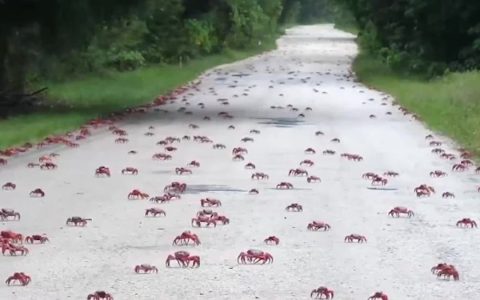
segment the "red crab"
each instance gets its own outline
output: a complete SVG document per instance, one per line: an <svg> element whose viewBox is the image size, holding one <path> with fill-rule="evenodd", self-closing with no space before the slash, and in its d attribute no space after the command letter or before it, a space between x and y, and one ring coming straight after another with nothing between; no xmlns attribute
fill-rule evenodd
<svg viewBox="0 0 480 300"><path fill-rule="evenodd" d="M305 149L304 153L309 154L314 154L317 152L312 148L308 148L306 149Z"/></svg>
<svg viewBox="0 0 480 300"><path fill-rule="evenodd" d="M35 189L29 193L30 197L43 197L45 196L45 192L43 192L43 190L39 188Z"/></svg>
<svg viewBox="0 0 480 300"><path fill-rule="evenodd" d="M248 150L245 148L239 147L237 147L233 149L232 152L233 155L240 154L248 154Z"/></svg>
<svg viewBox="0 0 480 300"><path fill-rule="evenodd" d="M131 200L139 199L144 200L142 199L146 199L150 196L146 193L144 193L137 189L133 189L128 195L128 199Z"/></svg>
<svg viewBox="0 0 480 300"><path fill-rule="evenodd" d="M290 183L286 182L282 182L278 184L277 183L276 189L293 189L293 185Z"/></svg>
<svg viewBox="0 0 480 300"><path fill-rule="evenodd" d="M452 167L452 171L462 172L468 169L468 166L467 166L463 164L454 164Z"/></svg>
<svg viewBox="0 0 480 300"><path fill-rule="evenodd" d="M316 299L322 299L324 295L325 297L325 299L333 299L334 295L334 291L325 287L320 287L311 291L311 298L313 298L315 296Z"/></svg>
<svg viewBox="0 0 480 300"><path fill-rule="evenodd" d="M415 194L416 192L417 197L425 196L429 196L428 197L433 193L435 193L435 191L433 187L429 186L425 185L427 184L422 184L414 189Z"/></svg>
<svg viewBox="0 0 480 300"><path fill-rule="evenodd" d="M249 137L245 137L240 140L243 142L252 142L255 140L253 138Z"/></svg>
<svg viewBox="0 0 480 300"><path fill-rule="evenodd" d="M22 243L23 241L23 236L22 234L11 231L1 231L0 233L0 237L3 239L9 240L13 243Z"/></svg>
<svg viewBox="0 0 480 300"><path fill-rule="evenodd" d="M200 245L201 243L198 236L195 234L189 231L183 231L182 234L174 238L173 245L189 245L189 242L192 241L193 243L193 245Z"/></svg>
<svg viewBox="0 0 480 300"><path fill-rule="evenodd" d="M6 281L4 282L8 285L11 285L12 283L13 282L18 281L20 286L25 286L29 284L31 280L31 277L22 272L17 272L12 275L13 276L8 277Z"/></svg>
<svg viewBox="0 0 480 300"><path fill-rule="evenodd" d="M321 153L324 155L334 155L336 152L333 150L328 149L326 150L325 150Z"/></svg>
<svg viewBox="0 0 480 300"><path fill-rule="evenodd" d="M378 175L372 172L368 172L363 174L362 173L362 178L364 179L373 180L375 178L379 177Z"/></svg>
<svg viewBox="0 0 480 300"><path fill-rule="evenodd" d="M152 156L152 158L155 160L171 160L172 158L172 156L167 154L161 153L157 153Z"/></svg>
<svg viewBox="0 0 480 300"><path fill-rule="evenodd" d="M18 253L23 256L26 256L29 252L29 251L26 247L22 246L16 246L12 244L6 243L5 242L2 246L2 255L5 255L5 251L6 253L8 251L11 256L17 256L17 252Z"/></svg>
<svg viewBox="0 0 480 300"><path fill-rule="evenodd" d="M258 193L260 192L256 189L251 189L248 193L252 195L260 194Z"/></svg>
<svg viewBox="0 0 480 300"><path fill-rule="evenodd" d="M190 162L187 166L192 167L200 167L200 163L194 160Z"/></svg>
<svg viewBox="0 0 480 300"><path fill-rule="evenodd" d="M320 177L316 176L310 176L307 178L307 182L309 183L316 182L321 182L321 181Z"/></svg>
<svg viewBox="0 0 480 300"><path fill-rule="evenodd" d="M138 175L138 169L132 167L128 167L123 169L122 169L121 173L124 175Z"/></svg>
<svg viewBox="0 0 480 300"><path fill-rule="evenodd" d="M0 220L5 221L3 220L8 220L8 218L13 217L13 220L20 220L21 216L20 213L10 209L1 208L3 209L0 209Z"/></svg>
<svg viewBox="0 0 480 300"><path fill-rule="evenodd" d="M234 161L243 161L245 158L240 154L235 155L232 159Z"/></svg>
<svg viewBox="0 0 480 300"><path fill-rule="evenodd" d="M145 216L149 216L152 215L153 217L162 216L166 216L166 212L164 210L156 208L150 208L145 210Z"/></svg>
<svg viewBox="0 0 480 300"><path fill-rule="evenodd" d="M273 244L278 245L280 241L278 237L274 236L270 236L268 237L263 241L267 244Z"/></svg>
<svg viewBox="0 0 480 300"><path fill-rule="evenodd" d="M40 166L40 169L45 170L45 169L48 170L52 170L57 168L57 165L53 163L49 162L47 162L45 163Z"/></svg>
<svg viewBox="0 0 480 300"><path fill-rule="evenodd" d="M156 267L149 264L143 264L139 265L136 265L134 269L135 273L141 273L143 272L144 274L153 272L158 273L158 269Z"/></svg>
<svg viewBox="0 0 480 300"><path fill-rule="evenodd" d="M324 222L318 221L312 221L312 222L308 224L307 229L313 231L318 231L323 229L323 231L327 231L331 229L331 226L328 224Z"/></svg>
<svg viewBox="0 0 480 300"><path fill-rule="evenodd" d="M436 266L435 266L431 269L432 273L436 274L438 278L442 277L447 278L453 277L454 280L457 281L459 280L459 274L455 267L453 265L449 265L445 263L441 263Z"/></svg>
<svg viewBox="0 0 480 300"><path fill-rule="evenodd" d="M172 152L177 150L177 148L170 146L166 147L165 146L165 150L169 152Z"/></svg>
<svg viewBox="0 0 480 300"><path fill-rule="evenodd" d="M256 172L251 175L251 179L264 180L268 180L269 178L270 177L266 174L262 172Z"/></svg>
<svg viewBox="0 0 480 300"><path fill-rule="evenodd" d="M260 263L262 264L269 263L273 263L273 258L271 254L258 250L250 249L245 252L241 252L238 256L236 261L240 264L256 264Z"/></svg>
<svg viewBox="0 0 480 300"><path fill-rule="evenodd" d="M226 147L225 145L221 144L215 144L211 147L213 147L213 149L225 149Z"/></svg>
<svg viewBox="0 0 480 300"><path fill-rule="evenodd" d="M25 241L30 244L34 244L35 242L39 242L40 244L44 244L45 242L49 242L49 238L43 235L31 235L26 237Z"/></svg>
<svg viewBox="0 0 480 300"><path fill-rule="evenodd" d="M378 176L374 178L373 178L371 182L371 185L379 185L384 186L387 184L388 180L385 178L383 178L379 176Z"/></svg>
<svg viewBox="0 0 480 300"><path fill-rule="evenodd" d="M247 169L256 169L256 168L255 164L254 164L250 162L246 164L244 168Z"/></svg>
<svg viewBox="0 0 480 300"><path fill-rule="evenodd" d="M105 292L106 291L97 291L93 293L88 295L87 298L87 300L113 300L113 298L110 294Z"/></svg>
<svg viewBox="0 0 480 300"><path fill-rule="evenodd" d="M115 141L115 143L119 144L123 144L128 143L129 140L126 138L117 138Z"/></svg>
<svg viewBox="0 0 480 300"><path fill-rule="evenodd" d="M174 255L169 255L166 260L166 266L170 268L170 261L172 260L176 260L180 266L184 268L189 267L191 261L192 263L192 268L196 266L197 267L201 266L200 265L200 257L198 256L191 256L189 252L185 251L178 251L173 254Z"/></svg>
<svg viewBox="0 0 480 300"><path fill-rule="evenodd" d="M300 212L303 211L303 206L297 203L293 203L291 204L286 207L286 211L296 212Z"/></svg>
<svg viewBox="0 0 480 300"><path fill-rule="evenodd" d="M302 166L306 165L310 167L314 165L314 162L312 160L306 159L300 162L300 166Z"/></svg>
<svg viewBox="0 0 480 300"><path fill-rule="evenodd" d="M441 154L445 153L445 150L444 150L440 148L435 148L431 150L432 153L437 154Z"/></svg>
<svg viewBox="0 0 480 300"><path fill-rule="evenodd" d="M431 171L430 173L430 177L444 177L448 175L444 172L440 170L434 170L436 171Z"/></svg>
<svg viewBox="0 0 480 300"><path fill-rule="evenodd" d="M201 227L202 224L205 223L207 228L208 226L212 224L215 228L217 224L216 221L216 220L208 216L197 216L196 218L192 218L191 223L193 227Z"/></svg>
<svg viewBox="0 0 480 300"><path fill-rule="evenodd" d="M0 158L0 166L4 166L7 165L8 161L6 159L2 158Z"/></svg>
<svg viewBox="0 0 480 300"><path fill-rule="evenodd" d="M291 176L291 175L296 176L308 176L308 172L307 171L303 169L298 168L296 169L292 169L290 170L288 175Z"/></svg>
<svg viewBox="0 0 480 300"><path fill-rule="evenodd" d="M469 227L474 228L472 227L477 227L477 222L469 218L464 218L460 220L456 223L457 228L458 227L461 227L466 226L464 227Z"/></svg>
<svg viewBox="0 0 480 300"><path fill-rule="evenodd" d="M449 192L445 192L442 194L442 198L455 198L455 195L453 193Z"/></svg>
<svg viewBox="0 0 480 300"><path fill-rule="evenodd" d="M209 198L205 198L200 200L202 208L203 207L218 207L222 205L221 201L216 199Z"/></svg>
<svg viewBox="0 0 480 300"><path fill-rule="evenodd" d="M99 177L102 176L110 177L111 175L110 170L109 168L104 166L100 166L100 167L96 169L95 174L95 176Z"/></svg>
<svg viewBox="0 0 480 300"><path fill-rule="evenodd" d="M165 186L164 191L165 192L182 193L186 190L187 186L185 183L175 182L173 182L169 185Z"/></svg>
<svg viewBox="0 0 480 300"><path fill-rule="evenodd" d="M93 220L90 218L84 218L76 216L75 216L67 219L66 224L68 226L79 226L83 227L87 225L87 222Z"/></svg>
<svg viewBox="0 0 480 300"><path fill-rule="evenodd" d="M358 242L356 243L360 243L367 242L367 241L366 237L358 234L349 234L351 235L347 235L344 240L346 242L352 243L354 240Z"/></svg>
<svg viewBox="0 0 480 300"><path fill-rule="evenodd" d="M408 216L409 218L413 216L414 216L414 212L405 207L394 207L388 214L389 216L396 217L400 217L400 214L404 214Z"/></svg>
<svg viewBox="0 0 480 300"><path fill-rule="evenodd" d="M399 173L392 171L386 171L388 172L384 172L383 175L389 177L395 177L399 176Z"/></svg>
<svg viewBox="0 0 480 300"><path fill-rule="evenodd" d="M317 136L323 135L325 134L321 131L316 131L315 134Z"/></svg>
<svg viewBox="0 0 480 300"><path fill-rule="evenodd" d="M11 182L8 182L6 183L2 186L3 191L4 190L15 190L16 188L16 184L15 184Z"/></svg>
<svg viewBox="0 0 480 300"><path fill-rule="evenodd" d="M338 138L334 138L330 141L336 143L340 143L340 139Z"/></svg>
<svg viewBox="0 0 480 300"><path fill-rule="evenodd" d="M179 175L188 174L192 174L192 171L188 169L181 167L180 168L176 168L175 171L176 174Z"/></svg>
<svg viewBox="0 0 480 300"><path fill-rule="evenodd" d="M388 296L385 293L381 292L375 292L373 295L368 298L368 300L376 300L378 299L383 300L388 300Z"/></svg>

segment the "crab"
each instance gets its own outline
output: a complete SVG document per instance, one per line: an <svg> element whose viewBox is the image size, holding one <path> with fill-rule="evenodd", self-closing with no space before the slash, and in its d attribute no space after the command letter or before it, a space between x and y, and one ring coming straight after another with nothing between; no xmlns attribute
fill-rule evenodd
<svg viewBox="0 0 480 300"><path fill-rule="evenodd" d="M308 224L307 229L313 231L318 231L323 229L323 231L327 231L331 229L331 226L327 223L320 221L312 221L312 222Z"/></svg>
<svg viewBox="0 0 480 300"><path fill-rule="evenodd" d="M322 154L325 155L334 155L336 152L333 150L327 149L323 151Z"/></svg>
<svg viewBox="0 0 480 300"><path fill-rule="evenodd" d="M428 197L433 193L435 193L435 191L433 187L422 184L414 189L415 194L416 192L417 197L427 196Z"/></svg>
<svg viewBox="0 0 480 300"><path fill-rule="evenodd" d="M262 172L256 172L251 175L251 179L264 180L268 180L269 178L270 177L266 174Z"/></svg>
<svg viewBox="0 0 480 300"><path fill-rule="evenodd" d="M162 216L166 216L166 212L164 210L156 208L150 208L145 210L145 216L149 216L152 215L153 217Z"/></svg>
<svg viewBox="0 0 480 300"><path fill-rule="evenodd" d="M468 167L466 165L462 164L454 164L452 167L452 171L462 172L468 169Z"/></svg>
<svg viewBox="0 0 480 300"><path fill-rule="evenodd" d="M0 209L0 220L8 220L8 218L13 217L13 220L20 220L21 216L20 213L10 209L1 208L3 209Z"/></svg>
<svg viewBox="0 0 480 300"><path fill-rule="evenodd" d="M232 159L234 161L243 161L245 158L240 154L235 155Z"/></svg>
<svg viewBox="0 0 480 300"><path fill-rule="evenodd" d="M200 163L197 161L194 160L192 161L191 162L187 164L187 166L192 167L200 167Z"/></svg>
<svg viewBox="0 0 480 300"><path fill-rule="evenodd" d="M115 135L123 136L127 136L128 135L126 131L121 129L117 129L119 128L115 129L111 132Z"/></svg>
<svg viewBox="0 0 480 300"><path fill-rule="evenodd" d="M379 177L381 176L377 176L373 178L371 182L371 185L376 186L374 185L378 185L385 186L388 182L389 181L385 178Z"/></svg>
<svg viewBox="0 0 480 300"><path fill-rule="evenodd" d="M7 230L9 231L1 231L0 233L0 237L1 239L5 239L10 241L13 243L22 243L23 241L23 236L22 234L11 231Z"/></svg>
<svg viewBox="0 0 480 300"><path fill-rule="evenodd" d="M365 179L372 180L380 176L378 176L378 175L372 172L368 172L363 174L362 173L362 178Z"/></svg>
<svg viewBox="0 0 480 300"><path fill-rule="evenodd" d="M304 153L309 154L314 154L317 152L312 148L308 148L304 150Z"/></svg>
<svg viewBox="0 0 480 300"><path fill-rule="evenodd" d="M388 300L388 296L385 293L381 292L375 292L373 295L368 298L368 300L376 300L378 299L383 300Z"/></svg>
<svg viewBox="0 0 480 300"><path fill-rule="evenodd" d="M432 153L437 154L441 154L445 153L445 150L444 150L440 148L435 148L431 150Z"/></svg>
<svg viewBox="0 0 480 300"><path fill-rule="evenodd" d="M121 173L123 174L121 175L138 175L138 169L131 167L127 167L123 169L122 169Z"/></svg>
<svg viewBox="0 0 480 300"><path fill-rule="evenodd" d="M251 191L250 189L248 193L251 195L255 195L260 193L259 192L257 189L251 189Z"/></svg>
<svg viewBox="0 0 480 300"><path fill-rule="evenodd" d="M393 210L392 208L388 214L388 215L394 217L400 217L400 214L404 214L408 216L409 218L413 216L414 216L414 212L405 207L394 207Z"/></svg>
<svg viewBox="0 0 480 300"><path fill-rule="evenodd" d="M350 234L345 237L344 240L346 242L352 243L353 241L357 241L357 243L360 243L367 242L367 240L365 236L357 234Z"/></svg>
<svg viewBox="0 0 480 300"><path fill-rule="evenodd" d="M223 144L215 144L211 147L214 149L224 149L227 147Z"/></svg>
<svg viewBox="0 0 480 300"><path fill-rule="evenodd" d="M16 188L16 184L15 184L11 182L9 182L5 183L3 186L2 184L2 189L5 190L15 190Z"/></svg>
<svg viewBox="0 0 480 300"><path fill-rule="evenodd" d="M165 186L164 191L165 192L182 193L186 190L187 186L185 183L175 182L173 182L169 185Z"/></svg>
<svg viewBox="0 0 480 300"><path fill-rule="evenodd" d="M176 260L179 265L184 268L189 267L191 261L192 263L192 268L196 266L197 267L201 266L200 265L200 257L198 256L194 256L190 255L190 253L186 251L178 251L173 254L174 255L169 255L166 260L166 266L170 268L170 261L172 260Z"/></svg>
<svg viewBox="0 0 480 300"><path fill-rule="evenodd" d="M465 159L463 160L459 163L467 167L473 166L473 162L472 161L468 159Z"/></svg>
<svg viewBox="0 0 480 300"><path fill-rule="evenodd" d="M90 218L84 218L76 216L74 216L67 219L66 224L68 226L78 226L82 227L86 226L88 221L92 221L92 219Z"/></svg>
<svg viewBox="0 0 480 300"><path fill-rule="evenodd" d="M456 159L455 155L447 153L444 153L440 155L440 158L450 160L454 160Z"/></svg>
<svg viewBox="0 0 480 300"><path fill-rule="evenodd" d="M26 247L22 246L16 246L12 244L6 243L5 242L2 246L2 255L5 255L5 251L6 253L8 251L11 256L17 256L17 252L18 253L22 256L26 256L29 252L29 251Z"/></svg>
<svg viewBox="0 0 480 300"><path fill-rule="evenodd" d="M203 207L217 207L222 206L222 204L220 200L210 198L200 199L201 205Z"/></svg>
<svg viewBox="0 0 480 300"><path fill-rule="evenodd" d="M477 227L477 222L469 218L464 218L460 220L456 223L457 228L458 227L462 227L464 226L468 228L468 227L472 228Z"/></svg>
<svg viewBox="0 0 480 300"><path fill-rule="evenodd" d="M142 273L142 271L145 275L147 273L151 273L153 272L158 273L158 269L156 267L149 264L143 264L139 265L136 265L134 269L135 273Z"/></svg>
<svg viewBox="0 0 480 300"><path fill-rule="evenodd" d="M206 227L208 227L212 224L215 228L217 224L215 219L208 216L197 216L196 218L192 218L191 223L193 228L194 227L201 227L201 226L204 222L206 225Z"/></svg>
<svg viewBox="0 0 480 300"><path fill-rule="evenodd" d="M395 177L399 176L399 173L392 171L387 171L383 173L384 176L389 177Z"/></svg>
<svg viewBox="0 0 480 300"><path fill-rule="evenodd" d="M87 300L113 300L113 297L108 293L104 291L97 291L93 293L88 295L87 298Z"/></svg>
<svg viewBox="0 0 480 300"><path fill-rule="evenodd" d="M197 129L200 127L198 125L194 124L189 124L189 126L188 127L192 129Z"/></svg>
<svg viewBox="0 0 480 300"><path fill-rule="evenodd" d="M29 196L32 197L40 197L40 198L45 196L45 192L42 189L38 188L36 189L35 189L29 193Z"/></svg>
<svg viewBox="0 0 480 300"><path fill-rule="evenodd" d="M453 265L449 265L445 263L441 263L432 268L432 273L436 274L438 278L442 277L447 278L453 277L454 280L457 281L459 280L459 274L455 267Z"/></svg>
<svg viewBox="0 0 480 300"><path fill-rule="evenodd" d="M300 162L300 166L302 166L306 165L310 167L314 165L314 162L310 160L306 159Z"/></svg>
<svg viewBox="0 0 480 300"><path fill-rule="evenodd" d="M441 142L437 141L433 141L429 142L429 145L432 146L440 146L443 144Z"/></svg>
<svg viewBox="0 0 480 300"><path fill-rule="evenodd" d="M175 245L189 245L189 242L192 241L193 243L193 245L200 245L201 243L198 236L195 234L189 231L183 231L182 234L176 237L175 238L172 244Z"/></svg>
<svg viewBox="0 0 480 300"><path fill-rule="evenodd" d="M316 176L312 176L314 175L310 176L307 178L307 182L309 183L316 182L321 182L321 181L320 177Z"/></svg>
<svg viewBox="0 0 480 300"><path fill-rule="evenodd" d="M234 125L230 125L229 127L228 125L228 129L234 130L235 128L235 126Z"/></svg>
<svg viewBox="0 0 480 300"><path fill-rule="evenodd" d="M49 162L47 162L40 165L40 169L45 170L52 170L57 168L58 166L56 164Z"/></svg>
<svg viewBox="0 0 480 300"><path fill-rule="evenodd" d="M303 210L303 206L297 203L293 203L289 205L285 208L286 211L295 212L302 212Z"/></svg>
<svg viewBox="0 0 480 300"><path fill-rule="evenodd" d="M177 148L176 147L168 146L164 148L167 152L173 152L177 150Z"/></svg>
<svg viewBox="0 0 480 300"><path fill-rule="evenodd" d="M264 240L265 245L266 244L273 244L278 245L280 241L278 237L274 236L270 236L268 237Z"/></svg>
<svg viewBox="0 0 480 300"><path fill-rule="evenodd" d="M172 158L172 156L168 154L162 153L157 153L152 156L152 159L157 160L171 160Z"/></svg>
<svg viewBox="0 0 480 300"><path fill-rule="evenodd" d="M150 196L146 193L144 193L137 189L133 189L128 195L128 199L131 200L139 199L144 200L142 199L146 199Z"/></svg>
<svg viewBox="0 0 480 300"><path fill-rule="evenodd" d="M123 144L128 143L129 140L126 138L117 138L115 141L115 143L119 144Z"/></svg>
<svg viewBox="0 0 480 300"><path fill-rule="evenodd" d="M240 264L256 264L260 263L262 264L269 263L273 263L273 258L271 254L269 253L258 250L252 249L250 249L245 252L241 252L238 256L236 261Z"/></svg>
<svg viewBox="0 0 480 300"><path fill-rule="evenodd" d="M324 295L325 297L325 299L333 299L334 295L334 291L325 287L319 287L319 288L312 290L311 295L310 295L312 299L315 296L316 299L322 299Z"/></svg>
<svg viewBox="0 0 480 300"><path fill-rule="evenodd" d="M110 177L111 175L110 170L109 168L104 166L100 166L100 167L96 169L95 174L95 176L99 177L102 176Z"/></svg>
<svg viewBox="0 0 480 300"><path fill-rule="evenodd" d="M455 198L455 195L453 193L449 192L445 192L443 193L442 194L442 198Z"/></svg>
<svg viewBox="0 0 480 300"><path fill-rule="evenodd" d="M436 171L432 171L428 174L430 174L430 177L443 177L447 176L447 173L444 172L440 170L434 170Z"/></svg>
<svg viewBox="0 0 480 300"><path fill-rule="evenodd" d="M249 131L251 134L260 134L260 131L255 129L253 129Z"/></svg>
<svg viewBox="0 0 480 300"><path fill-rule="evenodd" d="M429 140L434 139L434 136L430 134L424 137L426 138L424 139Z"/></svg>
<svg viewBox="0 0 480 300"><path fill-rule="evenodd" d="M276 185L276 189L293 189L293 185L291 183L287 182L282 182Z"/></svg>
<svg viewBox="0 0 480 300"><path fill-rule="evenodd" d="M38 243L43 244L46 242L49 242L49 238L44 235L30 235L32 236L27 236L25 239L26 243L33 244L36 242L40 242Z"/></svg>
<svg viewBox="0 0 480 300"><path fill-rule="evenodd" d="M320 136L325 134L321 131L316 131L315 134L316 136Z"/></svg>
<svg viewBox="0 0 480 300"><path fill-rule="evenodd" d="M239 147L237 147L233 149L232 152L233 155L238 154L248 154L248 150L245 148Z"/></svg>
<svg viewBox="0 0 480 300"><path fill-rule="evenodd" d="M330 140L332 141L330 142L336 143L340 143L340 139L338 138L334 138Z"/></svg>
<svg viewBox="0 0 480 300"><path fill-rule="evenodd" d="M0 166L4 166L7 165L8 161L6 159L2 158L0 158Z"/></svg>
<svg viewBox="0 0 480 300"><path fill-rule="evenodd" d="M192 171L191 170L186 168L181 167L179 168L175 168L175 173L178 175L188 174L192 174Z"/></svg>
<svg viewBox="0 0 480 300"><path fill-rule="evenodd" d="M255 140L253 138L249 137L245 137L240 140L243 142L252 142Z"/></svg>
<svg viewBox="0 0 480 300"><path fill-rule="evenodd" d="M288 176L307 176L309 175L307 171L303 169L298 168L296 169L291 169L288 174Z"/></svg>
<svg viewBox="0 0 480 300"><path fill-rule="evenodd" d="M256 169L256 168L255 164L254 164L250 162L245 165L245 169Z"/></svg>
<svg viewBox="0 0 480 300"><path fill-rule="evenodd" d="M29 168L33 168L38 167L41 165L37 163L28 163L27 166Z"/></svg>
<svg viewBox="0 0 480 300"><path fill-rule="evenodd" d="M18 281L20 286L25 286L29 284L31 280L31 277L22 272L15 272L12 276L8 277L5 282L7 285L11 285L12 283L13 282Z"/></svg>

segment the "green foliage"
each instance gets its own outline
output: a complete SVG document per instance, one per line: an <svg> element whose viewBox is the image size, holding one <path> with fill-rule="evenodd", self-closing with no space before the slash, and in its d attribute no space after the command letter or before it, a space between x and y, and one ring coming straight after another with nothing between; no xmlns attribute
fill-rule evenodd
<svg viewBox="0 0 480 300"><path fill-rule="evenodd" d="M431 76L442 74L448 70L456 70L461 71L480 68L480 2L467 0L448 1L444 0L349 0L336 0L340 3L348 7L354 16L359 26L362 46L371 53L382 54L388 64L394 69L414 73L425 73Z"/></svg>

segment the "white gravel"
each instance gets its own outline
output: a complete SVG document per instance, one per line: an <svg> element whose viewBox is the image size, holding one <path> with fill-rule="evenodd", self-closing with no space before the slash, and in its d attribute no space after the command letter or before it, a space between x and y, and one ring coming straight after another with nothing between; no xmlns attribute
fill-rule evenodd
<svg viewBox="0 0 480 300"><path fill-rule="evenodd" d="M384 291L392 299L480 299L479 229L460 229L454 226L457 220L467 216L480 222L479 181L472 168L464 173L450 172L454 161L446 161L433 154L424 137L431 132L410 116L405 116L382 94L353 81L349 76L351 63L358 50L352 36L334 29L331 25L294 27L279 42L279 49L241 62L217 68L203 75L198 89L185 92L193 115L176 112L184 103L180 101L163 106L170 113L156 112L134 116L116 124L128 132L129 144L114 144L115 137L106 128L98 130L77 149L59 147L32 151L9 160L8 165L0 168L0 184L10 181L18 184L15 191L0 191L0 207L15 209L23 215L21 221L2 222L0 227L28 235L45 233L51 239L49 244L28 246L30 254L24 257L0 256L0 279L4 280L14 272L23 271L33 278L27 287L10 287L0 283L0 299L82 299L95 290L108 291L117 299L309 299L311 290L325 285L335 291L335 299L366 299L376 291ZM231 218L229 225L205 229L191 229L190 220L201 209L199 200L205 197L221 199L223 206L215 210ZM127 201L127 194L135 187L152 195L162 195L164 186L173 181L185 181L191 189L179 200L159 205L146 201ZM214 151L211 144L182 141L170 162L152 161L151 156L164 148L155 144L166 136L204 135L228 148ZM185 249L201 257L201 267L197 269L165 268L166 255ZM249 248L261 249L274 255L274 264L259 266L238 266L236 256ZM383 173L388 170L397 171L401 176L389 180L387 187L395 190L371 190L369 182L360 177L365 172ZM454 264L460 272L460 282L438 280L429 269L441 261ZM288 170L298 167L302 159L312 159L316 164L307 171L322 178L322 183L307 183L305 177L287 177ZM47 171L27 168L25 164L53 151L59 153L57 170ZM202 244L194 248L172 246L173 239L185 229L199 234ZM416 212L413 218L390 219L386 213L395 206L405 206ZM416 198L413 188L423 183L433 185L438 192L430 198ZM77 215L94 219L84 228L65 227L66 218ZM159 274L138 275L133 272L134 265L143 263L153 264L159 268ZM243 169L246 162L253 162L259 171L269 174L269 181L251 181L252 170ZM313 220L327 221L333 228L326 232L308 232L306 226ZM187 176L175 176L174 169L185 165L193 159L202 164ZM364 234L369 240L366 244L344 244L344 236L352 233ZM249 151L244 162L232 162L232 147L245 146ZM167 217L144 218L144 211L153 205L165 209ZM93 171L103 164L112 170L112 178L96 178ZM304 212L287 214L285 207L293 201L303 204ZM364 161L354 163L339 156L345 152L363 155ZM139 176L122 176L119 171L126 166L138 167ZM438 136L447 152L459 154L453 142ZM290 181L295 190L280 191L273 189L280 181ZM40 186L46 193L45 198L29 198L28 192ZM281 238L278 246L265 246L263 240L272 234ZM447 178L430 178L429 172L437 169L447 171ZM235 115L233 120L220 119L216 114L223 110ZM441 192L455 192L456 199L441 199ZM242 143L240 139L249 135L256 140L251 143ZM321 155L326 148L338 151L332 156ZM247 190L258 187L260 195L248 195ZM153 137L144 136L150 126L155 126ZM220 105L219 98L229 98L230 106ZM318 151L313 155L303 154L309 146ZM195 193L191 190L201 188L215 190ZM288 103L299 109L296 113L287 108ZM251 129L261 130L259 135L248 134ZM199 129L187 128L190 123L200 125ZM323 131L325 136L314 136L317 130ZM340 143L329 142L333 138L340 138ZM126 154L130 150L139 151L136 155ZM205 108L200 110L199 102L205 103ZM236 130L226 129L232 123ZM272 105L286 108L271 109ZM209 115L212 121L202 120Z"/></svg>

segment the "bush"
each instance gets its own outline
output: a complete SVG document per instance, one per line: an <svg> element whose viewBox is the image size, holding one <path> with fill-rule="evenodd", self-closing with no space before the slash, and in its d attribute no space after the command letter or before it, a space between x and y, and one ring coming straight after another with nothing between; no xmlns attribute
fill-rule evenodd
<svg viewBox="0 0 480 300"><path fill-rule="evenodd" d="M107 58L106 63L107 66L112 67L119 71L125 71L137 69L145 64L145 60L142 54L138 51L126 51L124 50L117 53L111 55Z"/></svg>

